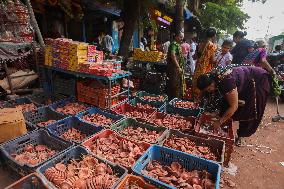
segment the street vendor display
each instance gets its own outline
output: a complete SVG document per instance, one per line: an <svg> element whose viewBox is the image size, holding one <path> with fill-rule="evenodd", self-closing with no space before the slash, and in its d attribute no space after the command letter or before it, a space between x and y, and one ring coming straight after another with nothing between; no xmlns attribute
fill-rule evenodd
<svg viewBox="0 0 284 189"><path fill-rule="evenodd" d="M143 51L139 48L135 48L137 49L134 49L133 59L137 61L146 62L162 62L160 61L164 60L165 56L162 52L156 51Z"/></svg>
<svg viewBox="0 0 284 189"><path fill-rule="evenodd" d="M72 39L61 38L56 39L46 39L45 56L45 65L54 67L59 68L64 70L75 71L92 74L99 76L111 76L115 73L122 73L121 67L121 63L118 61L104 61L104 55L102 51L96 50L96 46L81 42L70 40Z"/></svg>

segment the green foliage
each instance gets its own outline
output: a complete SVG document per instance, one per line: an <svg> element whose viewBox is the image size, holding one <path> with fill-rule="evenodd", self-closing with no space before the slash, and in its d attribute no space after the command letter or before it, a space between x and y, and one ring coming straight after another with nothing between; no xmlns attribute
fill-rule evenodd
<svg viewBox="0 0 284 189"><path fill-rule="evenodd" d="M229 33L233 33L235 30L240 29L244 29L244 23L248 20L249 16L245 13L241 11L240 7L233 0L221 1L224 3L220 4L217 1L219 0L215 0L216 3L209 2L205 3L205 7L204 9L200 11L200 19L202 23L205 27L214 27L218 29L220 31L224 31Z"/></svg>

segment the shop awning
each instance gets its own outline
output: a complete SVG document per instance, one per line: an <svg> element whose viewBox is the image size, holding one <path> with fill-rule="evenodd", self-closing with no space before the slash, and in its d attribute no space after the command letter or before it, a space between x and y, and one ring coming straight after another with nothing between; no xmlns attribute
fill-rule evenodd
<svg viewBox="0 0 284 189"><path fill-rule="evenodd" d="M88 9L93 10L100 10L107 13L117 16L120 16L121 12L121 8L120 10L116 5L109 3L102 3L97 1L87 0L83 0L83 2L86 6Z"/></svg>

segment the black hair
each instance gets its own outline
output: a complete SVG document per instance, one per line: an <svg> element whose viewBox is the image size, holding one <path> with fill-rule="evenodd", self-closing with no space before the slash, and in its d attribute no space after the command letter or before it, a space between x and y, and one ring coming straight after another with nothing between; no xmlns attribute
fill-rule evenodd
<svg viewBox="0 0 284 189"><path fill-rule="evenodd" d="M207 29L206 32L206 37L208 38L215 37L217 33L217 30L215 28L211 27Z"/></svg>
<svg viewBox="0 0 284 189"><path fill-rule="evenodd" d="M225 39L223 42L222 46L228 46L232 47L233 45L233 41L229 39Z"/></svg>
<svg viewBox="0 0 284 189"><path fill-rule="evenodd" d="M214 78L213 78L214 76L207 74L202 74L204 75L200 75L197 80L197 86L199 90L203 90L207 88L209 86L214 82Z"/></svg>
<svg viewBox="0 0 284 189"><path fill-rule="evenodd" d="M244 32L240 31L236 31L233 35L234 39L236 37L241 37L242 38L246 36L247 34L247 33L245 30Z"/></svg>
<svg viewBox="0 0 284 189"><path fill-rule="evenodd" d="M174 33L174 37L176 37L182 34L185 34L181 31Z"/></svg>
<svg viewBox="0 0 284 189"><path fill-rule="evenodd" d="M252 48L257 48L257 44L252 40L249 40L248 43L248 48L254 47Z"/></svg>
<svg viewBox="0 0 284 189"><path fill-rule="evenodd" d="M281 51L282 48L281 45L276 45L275 47L275 51Z"/></svg>

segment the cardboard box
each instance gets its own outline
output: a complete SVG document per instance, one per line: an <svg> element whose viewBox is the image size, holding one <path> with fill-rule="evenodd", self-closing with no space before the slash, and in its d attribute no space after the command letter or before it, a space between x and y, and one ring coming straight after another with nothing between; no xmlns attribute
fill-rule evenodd
<svg viewBox="0 0 284 189"><path fill-rule="evenodd" d="M0 143L5 142L9 140L13 139L19 136L23 135L27 133L27 131L23 114L20 108L3 108L5 109L0 109Z"/></svg>

